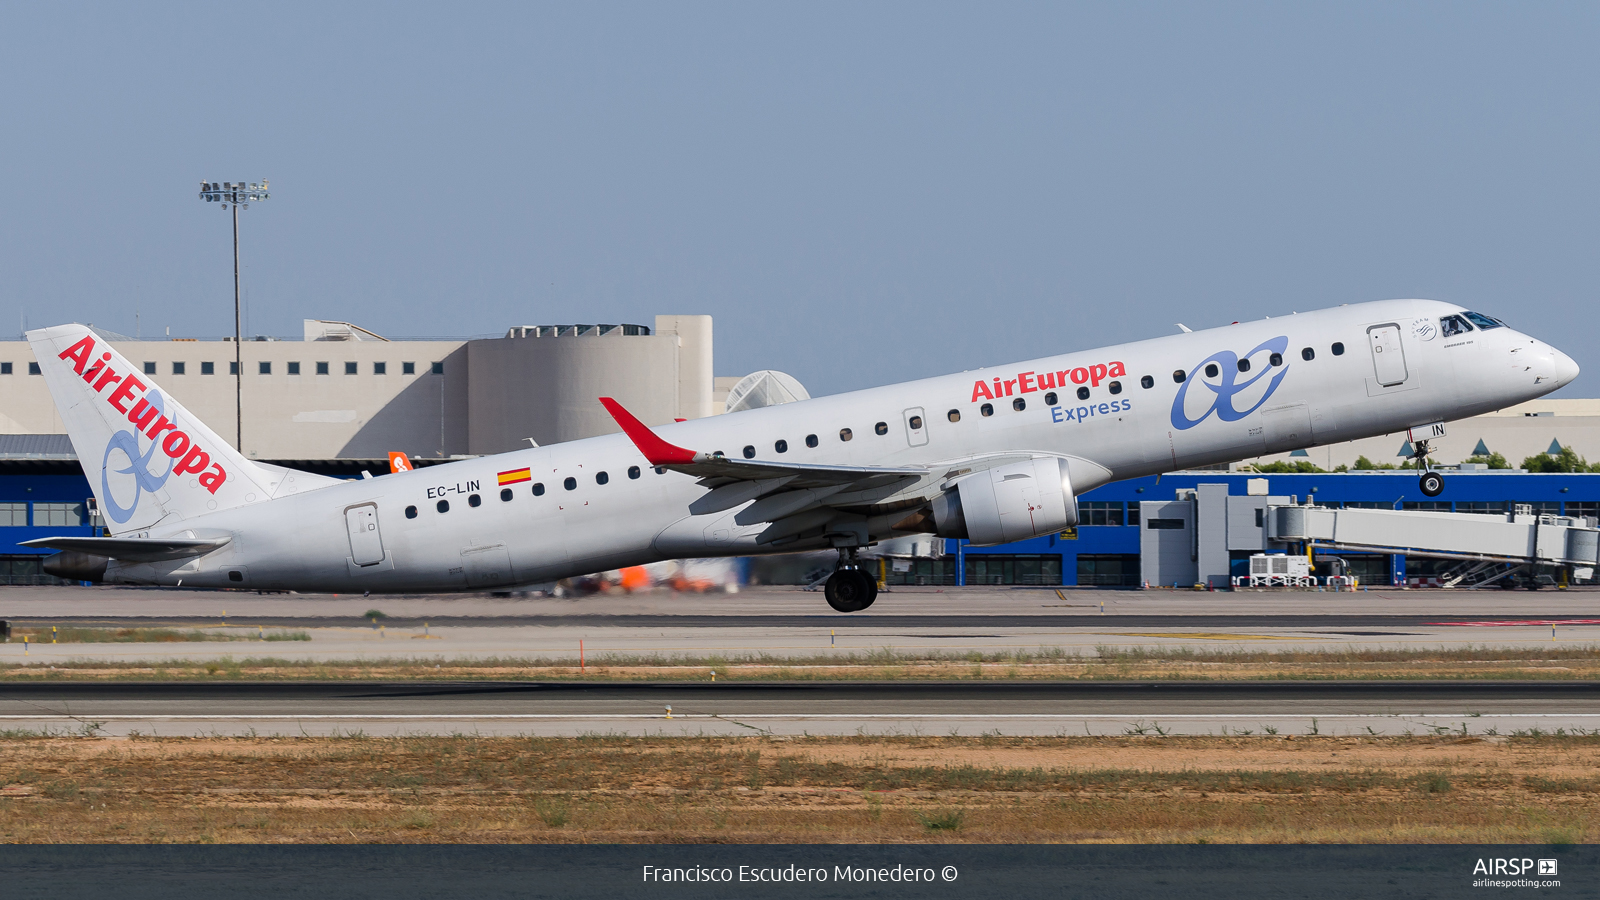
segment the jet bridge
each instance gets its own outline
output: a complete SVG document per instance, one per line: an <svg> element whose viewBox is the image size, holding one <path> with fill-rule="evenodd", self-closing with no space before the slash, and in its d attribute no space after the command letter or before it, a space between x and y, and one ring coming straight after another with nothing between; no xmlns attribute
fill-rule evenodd
<svg viewBox="0 0 1600 900"><path fill-rule="evenodd" d="M1531 514L1531 507L1523 506L1503 515L1368 509L1336 509L1302 505L1271 505L1264 519L1267 541L1304 544L1308 551L1326 550L1454 560L1460 563L1441 576L1440 587L1510 585L1519 579L1535 584L1554 581L1540 570L1572 566L1577 579L1590 578L1600 556L1600 532L1594 519Z"/></svg>

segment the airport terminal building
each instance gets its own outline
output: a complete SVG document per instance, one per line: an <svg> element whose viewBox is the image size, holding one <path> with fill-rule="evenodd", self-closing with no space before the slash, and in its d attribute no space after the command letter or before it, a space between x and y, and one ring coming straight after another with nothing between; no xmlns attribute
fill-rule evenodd
<svg viewBox="0 0 1600 900"><path fill-rule="evenodd" d="M807 398L803 386L779 372L716 378L710 316L662 315L651 324L515 326L499 337L453 340L390 340L351 323L307 319L301 340L257 338L242 343L243 446L246 456L343 478L387 472L387 453L403 450L420 466L616 432L617 426L594 398L613 395L649 425L724 413L730 399L735 409ZM999 547L972 547L965 541L918 541L916 551L895 557L886 574L891 583L1130 587L1227 583L1254 553L1285 551L1266 538L1259 512L1268 503L1344 508L1600 517L1600 473L1543 474L1470 465L1448 472L1442 496L1424 497L1411 471L1309 472L1259 475L1245 468L1177 473L1108 484L1079 497L1080 525L1062 532ZM0 342L0 584L41 582L41 551L16 546L36 537L97 533L92 494L27 342ZM1496 456L1511 464L1564 449L1600 459L1600 400L1545 399L1451 424L1434 448L1438 463ZM100 333L221 436L234 435L234 343L230 340L140 340ZM1352 469L1362 457L1374 465L1397 465L1411 451L1401 434L1267 456L1255 462ZM1346 570L1368 584L1426 584L1443 562L1391 553L1344 553Z"/></svg>

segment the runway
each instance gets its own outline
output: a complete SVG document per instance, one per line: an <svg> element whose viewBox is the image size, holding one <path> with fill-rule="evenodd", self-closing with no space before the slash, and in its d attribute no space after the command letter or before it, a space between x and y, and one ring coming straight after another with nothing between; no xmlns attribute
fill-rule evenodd
<svg viewBox="0 0 1600 900"><path fill-rule="evenodd" d="M105 587L0 588L0 618L39 634L52 626L163 627L230 635L239 641L198 643L128 643L0 645L0 663L42 665L84 659L131 662L261 657L309 661L372 659L471 659L576 660L581 645L591 658L811 658L888 651L903 654L999 653L1047 650L1090 656L1105 648L1197 646L1258 650L1341 649L1407 649L1476 646L1588 646L1600 641L1600 591L1397 591L1249 593L986 587L960 588L899 588L883 593L871 610L845 615L830 611L820 593L775 587L755 588L733 595L660 592L561 599L484 596L385 596L291 595ZM309 641L258 643L244 640L270 629L304 631ZM385 616L375 622L365 617L373 609Z"/></svg>
<svg viewBox="0 0 1600 900"><path fill-rule="evenodd" d="M1600 682L1388 683L901 683L897 682L752 684L409 683L33 683L0 686L0 729L129 735L202 736L208 735L465 734L572 736L588 734L671 735L946 734L1066 735L1181 734L1384 735L1452 733L1478 735L1600 728Z"/></svg>

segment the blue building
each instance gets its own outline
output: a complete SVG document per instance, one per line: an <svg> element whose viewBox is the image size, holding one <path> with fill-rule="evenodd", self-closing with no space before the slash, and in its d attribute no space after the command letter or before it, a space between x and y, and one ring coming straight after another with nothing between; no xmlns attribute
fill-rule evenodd
<svg viewBox="0 0 1600 900"><path fill-rule="evenodd" d="M1176 473L1108 484L1079 497L1080 525L1065 532L994 547L971 547L966 541L948 540L945 560L921 561L899 581L954 584L1021 584L1120 587L1140 587L1140 501L1173 500L1179 490L1191 490L1202 484L1226 484L1230 495L1246 495L1248 479L1268 479L1268 494L1292 496L1324 506L1500 514L1524 503L1540 514L1600 517L1600 474L1539 474L1486 470L1447 473L1445 493L1435 499L1423 496L1414 471L1307 474L1266 474L1200 471ZM1388 584L1395 572L1426 576L1438 565L1430 559L1395 560L1385 555L1345 555L1351 572L1367 583Z"/></svg>
<svg viewBox="0 0 1600 900"><path fill-rule="evenodd" d="M43 573L40 562L54 551L18 546L22 541L53 536L95 536L103 533L92 491L65 435L0 435L0 584L59 584L65 582ZM388 460L339 459L266 461L334 477L358 478L363 468L378 474L387 471ZM427 460L418 460L417 465L432 464Z"/></svg>
<svg viewBox="0 0 1600 900"><path fill-rule="evenodd" d="M1307 474L1269 474L1199 471L1148 477L1106 485L1079 497L1080 525L1065 532L994 547L973 547L963 540L947 540L944 559L914 561L910 571L892 575L894 583L1139 587L1142 583L1140 560L1140 501L1170 500L1200 484L1226 484L1230 495L1246 495L1248 479L1267 478L1269 494L1291 496L1325 506L1503 513L1523 503L1542 514L1600 517L1600 474L1537 474L1488 470L1448 473L1443 495L1431 499L1421 495L1414 471ZM39 563L49 552L18 546L20 542L40 537L99 534L92 491L68 445L23 448L6 445L6 458L0 458L0 584L59 583L43 573ZM1367 583L1388 584L1400 565L1408 575L1430 575L1434 561L1349 555L1349 571ZM358 478L361 470L386 471L387 460L279 460L278 464L335 477ZM11 436L12 443L19 438L61 438L65 436Z"/></svg>

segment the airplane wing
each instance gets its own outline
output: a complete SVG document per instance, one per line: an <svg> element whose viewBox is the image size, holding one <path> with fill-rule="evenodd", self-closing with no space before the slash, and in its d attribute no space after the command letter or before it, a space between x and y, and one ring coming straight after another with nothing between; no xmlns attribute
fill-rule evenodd
<svg viewBox="0 0 1600 900"><path fill-rule="evenodd" d="M106 537L49 537L20 542L20 546L35 547L65 551L74 551L97 556L135 562L148 562L200 556L228 543L231 538L198 539L127 538Z"/></svg>
<svg viewBox="0 0 1600 900"><path fill-rule="evenodd" d="M703 515L722 511L753 500L757 501L737 514L734 522L740 526L769 522L774 524L763 533L761 543L776 542L795 533L792 529L805 522L809 528L825 525L829 508L866 507L926 480L944 476L944 468L811 465L767 460L742 460L680 447L663 440L612 398L602 397L600 401L651 465L698 477L710 491L689 505L691 514Z"/></svg>

